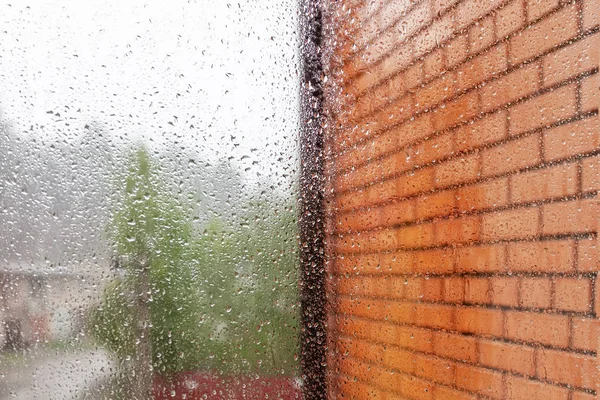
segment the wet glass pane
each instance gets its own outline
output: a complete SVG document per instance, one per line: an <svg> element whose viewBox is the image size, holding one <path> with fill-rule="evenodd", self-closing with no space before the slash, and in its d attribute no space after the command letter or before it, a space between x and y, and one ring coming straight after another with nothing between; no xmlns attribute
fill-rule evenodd
<svg viewBox="0 0 600 400"><path fill-rule="evenodd" d="M148 1L103 1L83 2L48 0L0 5L0 87L0 386L0 399L122 399L171 398L298 398L300 391L297 215L298 61L297 5L292 1L272 2Z"/></svg>

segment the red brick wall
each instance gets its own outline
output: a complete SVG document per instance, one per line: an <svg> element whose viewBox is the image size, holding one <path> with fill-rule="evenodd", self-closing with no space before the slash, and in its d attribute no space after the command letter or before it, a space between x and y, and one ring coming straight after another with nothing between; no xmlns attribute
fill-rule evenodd
<svg viewBox="0 0 600 400"><path fill-rule="evenodd" d="M600 187L600 134L598 116L598 87L600 0L457 0L333 1L325 2L326 76L326 199L330 353L328 362L331 398L382 399L595 399L600 390L597 354L599 344L600 282L597 252L598 210L597 191Z"/></svg>

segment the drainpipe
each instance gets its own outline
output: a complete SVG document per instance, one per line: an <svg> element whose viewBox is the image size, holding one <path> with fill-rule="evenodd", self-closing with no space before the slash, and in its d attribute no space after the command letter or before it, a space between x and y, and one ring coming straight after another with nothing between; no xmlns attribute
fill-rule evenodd
<svg viewBox="0 0 600 400"><path fill-rule="evenodd" d="M322 77L323 73L322 56L322 15L320 0L299 0L300 20L301 89L300 98L300 181L299 210L300 260L301 342L301 369L304 399L309 400L326 398L326 312L325 274L324 263L324 211L323 207L324 191L323 158L323 94Z"/></svg>

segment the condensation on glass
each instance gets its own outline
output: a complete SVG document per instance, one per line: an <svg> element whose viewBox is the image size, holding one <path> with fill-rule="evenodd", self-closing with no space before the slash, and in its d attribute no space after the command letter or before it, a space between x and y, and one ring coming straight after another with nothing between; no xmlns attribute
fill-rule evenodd
<svg viewBox="0 0 600 400"><path fill-rule="evenodd" d="M299 398L302 386L299 370L299 325L297 208L298 178L299 75L297 6L293 1L269 2L171 1L93 1L41 0L0 5L0 260L0 399L210 399Z"/></svg>

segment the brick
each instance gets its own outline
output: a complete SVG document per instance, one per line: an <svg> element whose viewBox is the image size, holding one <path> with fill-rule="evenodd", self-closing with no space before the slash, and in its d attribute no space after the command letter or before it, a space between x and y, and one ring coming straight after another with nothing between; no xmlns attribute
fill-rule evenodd
<svg viewBox="0 0 600 400"><path fill-rule="evenodd" d="M405 73L406 87L408 90L413 89L419 86L423 83L423 66L420 62L408 67Z"/></svg>
<svg viewBox="0 0 600 400"><path fill-rule="evenodd" d="M539 134L535 134L507 142L501 145L486 150L481 153L482 166L481 170L482 176L492 176L518 170L538 164L541 160L541 143Z"/></svg>
<svg viewBox="0 0 600 400"><path fill-rule="evenodd" d="M510 52L509 50L511 64L517 64L534 57L576 36L578 31L577 20L578 22L577 9L576 5L570 5L559 11L544 19L513 37L510 42Z"/></svg>
<svg viewBox="0 0 600 400"><path fill-rule="evenodd" d="M388 320L392 322L405 323L409 323L413 321L415 312L412 304L396 301L389 301L370 299L357 299L341 298L339 301L339 312L343 314L350 314L363 317L370 318L377 320Z"/></svg>
<svg viewBox="0 0 600 400"><path fill-rule="evenodd" d="M423 72L424 80L428 81L438 76L445 70L444 59L445 58L444 53L442 49L438 49L426 56L423 62Z"/></svg>
<svg viewBox="0 0 600 400"><path fill-rule="evenodd" d="M541 348L537 354L537 376L542 379L547 380L551 382L571 385L575 387L587 389L595 389L598 376L598 372L596 368L596 358L591 356L571 353Z"/></svg>
<svg viewBox="0 0 600 400"><path fill-rule="evenodd" d="M340 207L343 210L355 208L362 206L372 205L384 202L394 198L399 190L398 185L399 182L395 179L390 179L366 188L344 194L340 198ZM344 203L341 202L343 198Z"/></svg>
<svg viewBox="0 0 600 400"><path fill-rule="evenodd" d="M468 55L468 36L465 34L459 35L449 42L447 44L445 48L446 52L446 56L448 68L454 67L465 59Z"/></svg>
<svg viewBox="0 0 600 400"><path fill-rule="evenodd" d="M420 32L411 40L414 45L414 57L420 57L424 54L433 49L450 38L454 32L455 20L455 12L451 12L445 14L440 18L433 21L427 28Z"/></svg>
<svg viewBox="0 0 600 400"><path fill-rule="evenodd" d="M507 115L506 111L501 111L488 115L480 119L460 127L454 131L455 142L457 151L472 149L487 144L499 141L503 139L507 136Z"/></svg>
<svg viewBox="0 0 600 400"><path fill-rule="evenodd" d="M574 242L569 240L550 240L552 241L534 242L524 242L510 243L508 246L508 267L511 272L524 272L531 273L550 272L554 273L561 272L569 272L574 270Z"/></svg>
<svg viewBox="0 0 600 400"><path fill-rule="evenodd" d="M537 278L526 277L521 279L520 284L521 302L521 306L525 308L542 309L547 309L551 307L552 303L552 281L548 278Z"/></svg>
<svg viewBox="0 0 600 400"><path fill-rule="evenodd" d="M373 273L380 269L380 254L369 254L366 255L338 257L334 259L335 268L338 273L364 273L366 274ZM402 259L410 260L410 253L404 253L398 256Z"/></svg>
<svg viewBox="0 0 600 400"><path fill-rule="evenodd" d="M509 115L510 121L509 132L512 136L523 132L549 125L572 116L576 113L577 106L575 85L569 85L541 95L514 106L509 109Z"/></svg>
<svg viewBox="0 0 600 400"><path fill-rule="evenodd" d="M470 24L471 22L480 18L498 7L498 6L504 2L500 0L490 0L483 2L476 0L462 1L456 9L456 29L459 30Z"/></svg>
<svg viewBox="0 0 600 400"><path fill-rule="evenodd" d="M433 391L434 385L427 381L413 377L405 376L400 376L399 379L395 380L395 385L391 386L398 391L406 398L418 400L431 400L433 397Z"/></svg>
<svg viewBox="0 0 600 400"><path fill-rule="evenodd" d="M352 357L360 359L373 364L381 363L384 355L387 350L384 346L354 339L347 339L345 338L338 341L340 353L347 354Z"/></svg>
<svg viewBox="0 0 600 400"><path fill-rule="evenodd" d="M570 164L564 164L537 170L520 173L511 176L511 201L516 203L536 201L573 195L578 191L577 165L573 163Z"/></svg>
<svg viewBox="0 0 600 400"><path fill-rule="evenodd" d="M427 304L423 303L414 305L415 311L415 318L413 322L420 326L438 329L444 329L448 330L454 328L454 318L456 309L452 306L435 304Z"/></svg>
<svg viewBox="0 0 600 400"><path fill-rule="evenodd" d="M470 45L470 49L471 53L476 53L490 46L495 40L495 24L494 17L495 16L491 15L481 20L476 22L469 30Z"/></svg>
<svg viewBox="0 0 600 400"><path fill-rule="evenodd" d="M486 304L490 303L491 294L490 283L489 278L466 277L465 282L465 302L473 304Z"/></svg>
<svg viewBox="0 0 600 400"><path fill-rule="evenodd" d="M506 337L511 340L527 342L528 343L538 343L563 348L568 347L570 326L568 317L564 315L559 315L529 312L506 311Z"/></svg>
<svg viewBox="0 0 600 400"><path fill-rule="evenodd" d="M411 51L413 46L412 43L407 42L401 43L390 52L386 53L379 63L377 63L372 67L368 69L369 74L372 75L367 82L368 87L373 86L385 79L407 67L413 59L414 53Z"/></svg>
<svg viewBox="0 0 600 400"><path fill-rule="evenodd" d="M434 128L438 130L442 130L466 121L479 113L479 104L477 92L472 92L458 98L435 110L433 116Z"/></svg>
<svg viewBox="0 0 600 400"><path fill-rule="evenodd" d="M434 14L438 14L444 12L458 2L460 0L432 0L431 5Z"/></svg>
<svg viewBox="0 0 600 400"><path fill-rule="evenodd" d="M504 239L529 238L539 235L539 212L537 208L521 208L519 209L507 210L483 215L482 233L481 236L482 240L489 241Z"/></svg>
<svg viewBox="0 0 600 400"><path fill-rule="evenodd" d="M580 239L577 244L577 257L578 255L577 263L577 267L578 271L587 272L595 272L600 270L598 247L596 238Z"/></svg>
<svg viewBox="0 0 600 400"><path fill-rule="evenodd" d="M581 112L589 112L595 110L597 110L600 103L600 74L595 74L581 81Z"/></svg>
<svg viewBox="0 0 600 400"><path fill-rule="evenodd" d="M435 354L441 357L459 361L473 363L477 361L477 340L473 338L455 334L436 332L433 337L433 350Z"/></svg>
<svg viewBox="0 0 600 400"><path fill-rule="evenodd" d="M599 25L600 25L600 0L583 0L583 26L584 30L587 30Z"/></svg>
<svg viewBox="0 0 600 400"><path fill-rule="evenodd" d="M464 303L464 295L465 279L462 277L452 277L444 279L443 290L444 301L450 303Z"/></svg>
<svg viewBox="0 0 600 400"><path fill-rule="evenodd" d="M355 215L349 214L342 214L338 216L334 222L335 226L335 231L341 233L359 229L363 228L366 229L377 226L378 224L378 217L376 214L377 210L376 208L375 212L370 211L368 212L360 212Z"/></svg>
<svg viewBox="0 0 600 400"><path fill-rule="evenodd" d="M389 177L389 175L395 173L396 161L392 157L387 157L382 160L377 160L361 166L354 170L347 171L341 175L338 175L336 185L336 189L342 191L355 190L360 187L381 181Z"/></svg>
<svg viewBox="0 0 600 400"><path fill-rule="evenodd" d="M359 206L363 204L365 199L364 190L360 190L356 192L345 193L341 195L335 199L334 208L340 211L348 210Z"/></svg>
<svg viewBox="0 0 600 400"><path fill-rule="evenodd" d="M490 277L491 289L491 302L495 305L515 307L518 306L519 300L519 283L517 279L510 277Z"/></svg>
<svg viewBox="0 0 600 400"><path fill-rule="evenodd" d="M435 224L435 241L436 245L465 243L464 244L478 240L480 236L480 227L481 225L479 217L475 216L468 216L464 217L453 218L437 221Z"/></svg>
<svg viewBox="0 0 600 400"><path fill-rule="evenodd" d="M397 139L395 136L383 134L383 135L377 137L367 144L358 145L354 148L340 155L332 161L338 174L344 175L343 173L359 164L372 161L382 153L388 152L397 146Z"/></svg>
<svg viewBox="0 0 600 400"><path fill-rule="evenodd" d="M434 168L427 168L412 172L411 172L394 180L396 184L396 192L394 197L404 197L423 191L433 189Z"/></svg>
<svg viewBox="0 0 600 400"><path fill-rule="evenodd" d="M368 278L363 278L359 279L339 279L336 283L337 292L342 295L354 293L359 294L362 292L362 294L368 294L372 291L367 287L368 283Z"/></svg>
<svg viewBox="0 0 600 400"><path fill-rule="evenodd" d="M595 53L599 43L598 39L600 35L597 34L578 41L568 46L558 50L548 55L543 59L544 85L549 86L586 72L589 72L598 67L598 57Z"/></svg>
<svg viewBox="0 0 600 400"><path fill-rule="evenodd" d="M578 317L574 317L572 324L572 347L576 349L588 351L597 351L598 340L600 333L600 320L596 319Z"/></svg>
<svg viewBox="0 0 600 400"><path fill-rule="evenodd" d="M543 135L545 154L546 160L552 160L581 155L598 149L600 142L600 131L597 117L591 117L586 119L563 125L547 130Z"/></svg>
<svg viewBox="0 0 600 400"><path fill-rule="evenodd" d="M417 117L413 120L406 121L399 126L393 129L396 131L390 134L397 136L398 140L397 145L399 147L409 145L420 139L428 138L434 132L433 128L431 115L428 112L427 114L423 114Z"/></svg>
<svg viewBox="0 0 600 400"><path fill-rule="evenodd" d="M453 72L443 75L426 85L415 93L415 105L416 109L421 110L428 109L442 102L451 97L454 93L454 89L455 81Z"/></svg>
<svg viewBox="0 0 600 400"><path fill-rule="evenodd" d="M528 22L536 20L540 18L544 15L556 8L559 4L559 0L526 0L527 14L527 18Z"/></svg>
<svg viewBox="0 0 600 400"><path fill-rule="evenodd" d="M361 129L356 129L354 135L350 137L350 144L353 144L373 134L381 134L404 122L406 118L406 113L412 112L415 107L415 101L412 94L410 94L396 99L392 102L385 104L385 106L377 109L373 114L359 122L358 127Z"/></svg>
<svg viewBox="0 0 600 400"><path fill-rule="evenodd" d="M409 248L424 247L428 247L433 245L434 241L433 228L433 224L425 224L406 227L397 229L394 233L394 236L396 240L397 246ZM388 248L391 250L394 248Z"/></svg>
<svg viewBox="0 0 600 400"><path fill-rule="evenodd" d="M497 207L505 205L508 203L508 178L500 178L494 180L488 181L478 184L460 188L457 193L458 207L458 211L465 211L478 210Z"/></svg>
<svg viewBox="0 0 600 400"><path fill-rule="evenodd" d="M587 158L583 160L582 167L582 189L584 192L591 191L595 191L600 189L600 156L594 156L596 157Z"/></svg>
<svg viewBox="0 0 600 400"><path fill-rule="evenodd" d="M479 176L479 155L477 154L467 156L459 157L447 162L441 164L435 168L435 182L437 187L444 187L474 180Z"/></svg>
<svg viewBox="0 0 600 400"><path fill-rule="evenodd" d="M408 12L411 5L410 2L388 2L376 17L369 20L365 25L362 35L357 35L357 39L369 39L371 44L363 43L368 46L368 51L364 56L366 61L370 63L380 58L383 54L387 53L396 42L393 34L389 31L394 31L394 24L398 18L409 16L417 11L425 19L430 17L428 11L421 6ZM409 20L409 25L403 28L408 29L413 27L414 23ZM389 27L393 29L385 29Z"/></svg>
<svg viewBox="0 0 600 400"><path fill-rule="evenodd" d="M387 367L393 368L395 371L413 374L415 370L415 356L412 352L393 346L384 346L385 351L383 352L380 363Z"/></svg>
<svg viewBox="0 0 600 400"><path fill-rule="evenodd" d="M422 294L422 278L410 278L400 277L395 281L399 284L396 285L397 291L402 293L402 297L411 300L416 300L420 298Z"/></svg>
<svg viewBox="0 0 600 400"><path fill-rule="evenodd" d="M386 103L400 98L405 92L407 88L404 74L398 74L383 83L372 91L370 91L364 96L358 99L357 103L363 102L367 103L367 113L373 112L376 108L381 107ZM360 114L358 118L363 117Z"/></svg>
<svg viewBox="0 0 600 400"><path fill-rule="evenodd" d="M354 70L359 71L353 83L357 97L361 95L375 86L380 82L409 65L412 58L410 50L411 46L407 43L399 46L390 53L387 53L384 59L370 68L366 69L364 64L354 67ZM350 70L348 77L352 77ZM360 58L353 59L358 62Z"/></svg>
<svg viewBox="0 0 600 400"><path fill-rule="evenodd" d="M452 190L447 191L443 191L428 195L419 196L416 201L416 215L417 219L422 219L436 216L452 214L456 209L455 205L456 201L456 193Z"/></svg>
<svg viewBox="0 0 600 400"><path fill-rule="evenodd" d="M422 281L422 291L421 300L428 301L439 302L443 301L443 285L444 281L440 278L433 278L425 277Z"/></svg>
<svg viewBox="0 0 600 400"><path fill-rule="evenodd" d="M514 376L508 376L506 381L507 395L507 399L514 400L530 400L534 399L555 400L569 400L569 393L568 389L541 382L521 378Z"/></svg>
<svg viewBox="0 0 600 400"><path fill-rule="evenodd" d="M414 270L415 273L424 274L446 274L454 272L454 257L452 251L447 249L435 249L431 250L417 251L413 253L415 261Z"/></svg>
<svg viewBox="0 0 600 400"><path fill-rule="evenodd" d="M484 53L468 61L456 71L456 90L465 90L493 77L498 74L506 70L507 66L506 49L506 44L500 43Z"/></svg>
<svg viewBox="0 0 600 400"><path fill-rule="evenodd" d="M357 100L355 104L351 105L352 108L349 110L350 114L347 118L350 121L359 121L369 115L373 113L380 107L385 103L382 99L375 96L374 93L382 88L386 86L385 84L375 89L368 91L361 97Z"/></svg>
<svg viewBox="0 0 600 400"><path fill-rule="evenodd" d="M431 353L433 350L433 331L411 326L403 327L399 326L394 329L394 335L390 337L389 343L405 348L417 351ZM374 332L376 339L378 336L377 332Z"/></svg>
<svg viewBox="0 0 600 400"><path fill-rule="evenodd" d="M462 391L456 390L446 386L436 386L434 390L434 400L476 400L479 398L475 395L472 395L468 393Z"/></svg>
<svg viewBox="0 0 600 400"><path fill-rule="evenodd" d="M353 378L353 379L368 383L378 387L394 388L398 385L396 377L391 370L371 365L356 359L344 358L339 360L338 364L341 372Z"/></svg>
<svg viewBox="0 0 600 400"><path fill-rule="evenodd" d="M385 229L369 232L362 234L339 234L335 244L337 252L344 253L353 253L378 251L393 250L415 244L416 235L423 234L425 238L429 237L429 244L431 244L431 238L432 234L426 229L418 229L421 227L409 227L411 228L389 229Z"/></svg>
<svg viewBox="0 0 600 400"><path fill-rule="evenodd" d="M596 278L594 282L594 309L593 311L596 316L600 315L600 277L599 279L597 275Z"/></svg>
<svg viewBox="0 0 600 400"><path fill-rule="evenodd" d="M343 333L368 340L389 344L412 350L429 353L433 351L433 335L432 331L412 326L400 326L384 322L350 319L346 316L342 316L343 323L338 324L338 329Z"/></svg>
<svg viewBox="0 0 600 400"><path fill-rule="evenodd" d="M481 88L482 104L482 111L488 111L493 110L503 105L511 103L533 93L539 89L541 85L540 78L540 62L533 62L518 69L489 83Z"/></svg>
<svg viewBox="0 0 600 400"><path fill-rule="evenodd" d="M380 208L377 226L388 226L403 223L414 220L415 216L414 211L414 201L401 201L399 202L393 203Z"/></svg>
<svg viewBox="0 0 600 400"><path fill-rule="evenodd" d="M457 364L456 369L456 379L455 383L457 387L486 396L496 399L501 399L503 394L504 386L502 374L491 370L486 369L463 364Z"/></svg>
<svg viewBox="0 0 600 400"><path fill-rule="evenodd" d="M480 340L479 345L479 363L484 366L511 372L528 376L535 376L535 348L527 346L517 345L489 340Z"/></svg>
<svg viewBox="0 0 600 400"><path fill-rule="evenodd" d="M414 357L415 361L414 368L414 375L428 380L434 382L444 384L452 384L454 379L454 363L447 360L440 359L436 357L417 354Z"/></svg>
<svg viewBox="0 0 600 400"><path fill-rule="evenodd" d="M498 337L502 336L504 323L503 318L503 312L499 310L482 308L470 307L464 307L456 309L456 329L461 332L470 333L485 336L491 336Z"/></svg>
<svg viewBox="0 0 600 400"><path fill-rule="evenodd" d="M545 234L561 234L568 233L591 232L597 230L598 214L598 205L596 201L592 200L574 200L576 201L560 202L543 205L543 213L542 232Z"/></svg>
<svg viewBox="0 0 600 400"><path fill-rule="evenodd" d="M371 161L385 153L388 153L398 147L398 136L396 132L391 132L375 137L369 143L358 145L335 159L335 163L338 173L345 171L359 164Z"/></svg>
<svg viewBox="0 0 600 400"><path fill-rule="evenodd" d="M593 394L582 392L576 391L578 392L572 392L571 397L572 395L571 400L597 400L597 398Z"/></svg>
<svg viewBox="0 0 600 400"><path fill-rule="evenodd" d="M555 278L554 281L555 293L554 308L560 310L580 312L589 312L592 298L592 288L591 281L586 278Z"/></svg>
<svg viewBox="0 0 600 400"><path fill-rule="evenodd" d="M411 157L414 159L414 163L418 165L422 165L434 162L438 162L442 159L454 154L454 141L452 136L448 134L441 134L412 147Z"/></svg>
<svg viewBox="0 0 600 400"><path fill-rule="evenodd" d="M490 245L488 246L464 247L458 248L455 250L457 255L456 268L456 273L485 272L495 272L504 271L506 267L505 247L502 245Z"/></svg>
<svg viewBox="0 0 600 400"><path fill-rule="evenodd" d="M403 201L379 207L376 207L354 213L343 214L339 217L337 225L337 231L342 232L355 231L365 229L371 229L377 227L394 225L414 220L414 203L411 201Z"/></svg>
<svg viewBox="0 0 600 400"><path fill-rule="evenodd" d="M496 29L498 38L503 38L512 34L518 30L524 25L525 19L523 0L513 0L505 6L500 9L496 12Z"/></svg>
<svg viewBox="0 0 600 400"><path fill-rule="evenodd" d="M343 378L338 379L337 384L339 392L341 393L343 397L354 398L358 398L372 400L382 400L387 399L386 394L380 390L370 385L360 382L354 380L349 378L341 377Z"/></svg>

